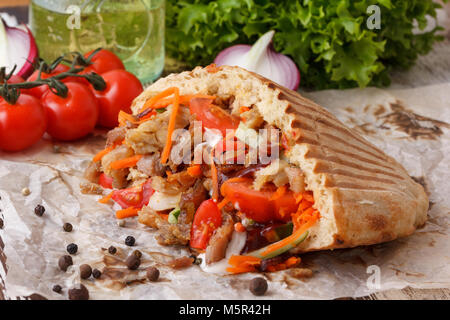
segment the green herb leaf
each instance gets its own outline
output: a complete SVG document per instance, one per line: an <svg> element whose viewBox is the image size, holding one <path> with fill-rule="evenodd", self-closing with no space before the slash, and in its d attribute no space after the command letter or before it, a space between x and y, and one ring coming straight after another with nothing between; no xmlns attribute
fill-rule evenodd
<svg viewBox="0 0 450 320"><path fill-rule="evenodd" d="M210 64L220 51L234 44L252 44L265 33L270 30L276 31L273 41L276 50L293 58L302 73L302 86L317 89L333 88L362 87L370 85L381 86L389 83L388 71L394 68L407 68L414 64L418 56L428 53L432 47L433 43L441 39L436 33L439 28L423 33L413 32L415 20L422 31L428 24L427 16L436 17L436 9L440 6L431 0L337 0L333 1L323 0L281 0L277 1L261 0L218 0L214 1L198 0L168 0L167 5L167 49L170 56L186 63L191 67ZM367 21L371 14L366 11L370 5L378 5L381 13L381 29L368 30Z"/></svg>

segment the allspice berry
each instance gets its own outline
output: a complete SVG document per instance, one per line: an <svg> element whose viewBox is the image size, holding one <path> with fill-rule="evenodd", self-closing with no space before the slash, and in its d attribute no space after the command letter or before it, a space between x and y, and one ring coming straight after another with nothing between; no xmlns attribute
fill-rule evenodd
<svg viewBox="0 0 450 320"><path fill-rule="evenodd" d="M84 264L80 266L80 277L83 279L87 279L91 276L92 272L92 270L91 266L87 264Z"/></svg>
<svg viewBox="0 0 450 320"><path fill-rule="evenodd" d="M154 282L158 280L160 274L159 270L155 267L149 267L148 269L147 267L146 274L149 281Z"/></svg>
<svg viewBox="0 0 450 320"><path fill-rule="evenodd" d="M88 290L84 285L80 284L79 285L73 288L68 291L69 300L89 300L89 292Z"/></svg>
<svg viewBox="0 0 450 320"><path fill-rule="evenodd" d="M259 277L252 279L250 282L250 286L249 288L252 293L256 296L261 296L265 294L268 288L268 286L267 282L264 278L260 277Z"/></svg>

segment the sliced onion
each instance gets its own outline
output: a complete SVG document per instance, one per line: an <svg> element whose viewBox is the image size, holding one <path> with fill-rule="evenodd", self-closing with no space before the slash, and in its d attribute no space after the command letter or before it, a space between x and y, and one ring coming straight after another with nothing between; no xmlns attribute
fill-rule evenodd
<svg viewBox="0 0 450 320"><path fill-rule="evenodd" d="M259 74L281 85L293 90L297 90L300 83L300 74L299 70L293 61L288 56L275 52L271 46L272 39L275 32L270 30L260 38L253 46L247 45L236 45L228 48L219 53L214 62L218 66L227 65L234 66L238 66Z"/></svg>
<svg viewBox="0 0 450 320"><path fill-rule="evenodd" d="M15 74L20 76L26 79L34 70L32 63L38 56L38 49L34 38L29 28L25 25L21 25L17 27L10 27L0 18L0 67L6 67L7 74L16 66Z"/></svg>

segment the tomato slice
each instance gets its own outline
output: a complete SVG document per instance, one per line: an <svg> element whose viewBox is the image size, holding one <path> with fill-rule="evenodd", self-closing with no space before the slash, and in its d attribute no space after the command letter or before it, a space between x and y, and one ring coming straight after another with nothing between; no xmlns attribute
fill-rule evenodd
<svg viewBox="0 0 450 320"><path fill-rule="evenodd" d="M99 177L99 184L104 188L109 189L113 189L112 182L113 182L113 178L110 177L103 173L101 173Z"/></svg>
<svg viewBox="0 0 450 320"><path fill-rule="evenodd" d="M193 222L191 229L191 234L190 247L198 249L206 249L209 241L214 231L215 230L222 225L222 220L221 213L216 203L211 199L202 202L195 214Z"/></svg>
<svg viewBox="0 0 450 320"><path fill-rule="evenodd" d="M189 106L191 114L195 114L198 121L202 122L203 127L211 129L216 129L220 130L223 135L226 136L226 130L235 130L239 125L240 119L231 115L221 108L213 104L213 100L208 98L194 98L190 100Z"/></svg>
<svg viewBox="0 0 450 320"><path fill-rule="evenodd" d="M151 186L151 180L147 180L141 188L135 187L113 191L112 195L112 199L117 203L124 209L131 207L137 208L139 209L148 204L151 196L153 195L154 191Z"/></svg>
<svg viewBox="0 0 450 320"><path fill-rule="evenodd" d="M296 211L298 206L295 200L294 194L292 191L288 191L281 196L274 198L276 190L275 186L271 185L263 187L260 191L254 190L252 186L253 180L249 178L235 178L228 180L222 185L221 190L222 195L228 199L243 213L249 218L260 223L266 223L272 221L281 221L286 222L291 219L290 214Z"/></svg>

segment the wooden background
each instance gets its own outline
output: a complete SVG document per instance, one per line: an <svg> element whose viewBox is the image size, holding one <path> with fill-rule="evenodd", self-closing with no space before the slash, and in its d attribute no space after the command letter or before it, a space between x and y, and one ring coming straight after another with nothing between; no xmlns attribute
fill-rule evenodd
<svg viewBox="0 0 450 320"><path fill-rule="evenodd" d="M434 289L415 289L408 287L401 290L391 290L378 293L365 297L359 299L368 300L384 300L388 299L411 300L426 300L430 299L437 300L450 300L450 288ZM26 20L27 7L26 7L30 0L0 0L0 11L6 11L17 16L22 23ZM1 239L0 241L0 257L2 252ZM0 300L2 299L3 295L0 289ZM450 11L450 2L447 6L448 11Z"/></svg>

